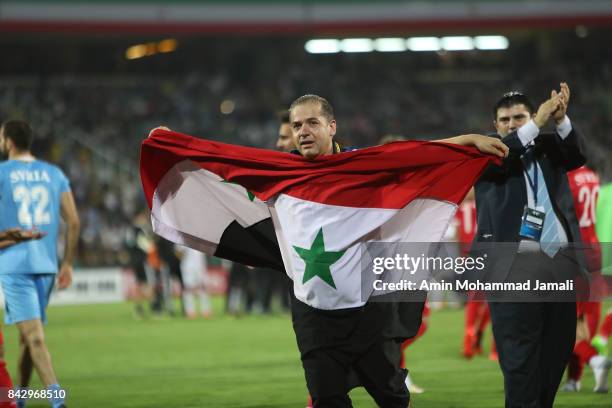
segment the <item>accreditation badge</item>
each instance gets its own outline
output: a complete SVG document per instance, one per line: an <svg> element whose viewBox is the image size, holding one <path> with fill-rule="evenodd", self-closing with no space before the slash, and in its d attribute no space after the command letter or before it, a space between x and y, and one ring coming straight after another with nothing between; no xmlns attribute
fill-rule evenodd
<svg viewBox="0 0 612 408"><path fill-rule="evenodd" d="M546 215L543 207L532 208L528 206L525 206L522 218L522 221L520 231L520 235L521 237L539 242L542 232Z"/></svg>

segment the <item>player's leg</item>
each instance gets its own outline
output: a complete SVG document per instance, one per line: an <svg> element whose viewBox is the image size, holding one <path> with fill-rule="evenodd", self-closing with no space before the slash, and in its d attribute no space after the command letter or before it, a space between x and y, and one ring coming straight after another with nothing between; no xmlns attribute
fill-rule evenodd
<svg viewBox="0 0 612 408"><path fill-rule="evenodd" d="M153 273L147 270L144 262L134 263L133 268L134 276L136 283L134 298L134 318L139 319L146 317L146 304L150 302L150 297L149 278L148 274Z"/></svg>
<svg viewBox="0 0 612 408"><path fill-rule="evenodd" d="M475 344L474 349L474 353L479 355L483 353L482 343L484 336L484 331L490 319L488 307L485 302L479 302L479 307L477 320L476 327Z"/></svg>
<svg viewBox="0 0 612 408"><path fill-rule="evenodd" d="M57 383L57 379L51 363L51 357L46 345L44 337L44 332L42 323L40 319L35 319L31 320L23 321L17 323L18 329L25 342L24 353L22 360L26 359L25 352L29 355L33 364L43 383L47 386Z"/></svg>
<svg viewBox="0 0 612 408"><path fill-rule="evenodd" d="M27 388L29 385L34 367L25 338L20 334L19 337L19 345L18 372L18 383L20 388Z"/></svg>
<svg viewBox="0 0 612 408"><path fill-rule="evenodd" d="M578 302L582 307L583 314L582 319L583 332L582 337L576 344L574 351L578 358L578 366L575 375L577 381L579 381L582 376L583 369L586 364L590 364L592 358L598 354L596 348L592 346L591 341L596 333L601 313L601 302ZM596 359L593 361L597 362L600 360Z"/></svg>
<svg viewBox="0 0 612 408"><path fill-rule="evenodd" d="M475 291L470 291L468 294L468 299L465 305L465 312L463 348L462 353L465 358L472 358L475 353L476 335L476 324L482 305L481 300L477 298L479 292Z"/></svg>
<svg viewBox="0 0 612 408"><path fill-rule="evenodd" d="M191 288L184 286L182 293L182 297L185 313L187 319L195 319L197 315L196 310L195 290Z"/></svg>
<svg viewBox="0 0 612 408"><path fill-rule="evenodd" d="M204 288L204 281L202 271L195 267L182 267L181 271L183 282L183 291L182 298L186 316L191 319L195 318L197 315L196 298L199 297L199 309L203 317L210 317L211 313L210 306L210 302Z"/></svg>
<svg viewBox="0 0 612 408"><path fill-rule="evenodd" d="M608 312L601 328L599 334L607 339L612 335L612 312Z"/></svg>
<svg viewBox="0 0 612 408"><path fill-rule="evenodd" d="M18 330L23 338L26 346L23 349L24 353L20 358L20 363L25 363L29 357L42 382L48 390L54 393L58 393L57 397L50 398L52 408L65 407L64 402L64 398L59 397L59 392L61 392L61 388L58 383L51 361L51 357L45 342L43 326L41 319L34 319L32 320L22 321L17 323ZM25 372L21 372L22 380L26 381Z"/></svg>
<svg viewBox="0 0 612 408"><path fill-rule="evenodd" d="M18 389L27 389L29 386L32 374L34 368L32 360L25 339L22 335L19 335L19 349L18 364L17 369ZM17 404L19 408L24 407L27 400L18 398L17 400Z"/></svg>
<svg viewBox="0 0 612 408"><path fill-rule="evenodd" d="M203 318L208 318L212 316L212 308L209 293L208 295L207 289L205 285L200 285L199 289L200 312Z"/></svg>
<svg viewBox="0 0 612 408"><path fill-rule="evenodd" d="M608 311L608 312L603 322L598 334L593 338L592 342L593 346L597 349L599 354L603 355L607 355L608 343L608 339L612 333L612 312Z"/></svg>
<svg viewBox="0 0 612 408"><path fill-rule="evenodd" d="M52 408L56 408L65 407L63 391L58 383L52 364L50 354L45 341L43 323L46 323L46 310L55 281L55 274L36 274L25 276L32 284L36 298L38 309L36 310L38 317L33 319L21 320L16 322L18 330L23 337L35 370L37 371L42 382L53 395L49 400Z"/></svg>
<svg viewBox="0 0 612 408"><path fill-rule="evenodd" d="M561 387L561 391L568 392L579 392L581 387L580 381L582 374L583 363L581 363L581 358L579 354L577 354L578 345L589 336L585 335L586 325L584 318L585 306L586 302L578 301L576 304L577 319L576 334L576 344L573 351L567 366L567 382Z"/></svg>
<svg viewBox="0 0 612 408"><path fill-rule="evenodd" d="M172 316L175 314L174 307L174 303L172 291L171 280L171 270L168 264L164 262L160 270L161 284L161 292L162 312L165 312Z"/></svg>
<svg viewBox="0 0 612 408"><path fill-rule="evenodd" d="M597 330L601 316L601 312L602 306L601 302L586 302L585 315L586 322L589 330L589 341L597 334Z"/></svg>
<svg viewBox="0 0 612 408"><path fill-rule="evenodd" d="M35 319L40 319L41 313L39 298L34 280L33 275L15 274L0 275L0 280L5 298L5 324L15 324L24 321ZM19 341L19 349L18 368L17 372L18 384L20 388L25 388L29 386L33 365L27 344L24 336L20 332Z"/></svg>
<svg viewBox="0 0 612 408"><path fill-rule="evenodd" d="M612 369L612 360L607 357L608 339L612 333L612 312L608 311L603 323L597 336L593 337L592 344L600 355L594 357L589 360L589 365L593 370L596 383L594 391L604 393L608 392L608 386L607 384L609 371Z"/></svg>
<svg viewBox="0 0 612 408"><path fill-rule="evenodd" d="M185 314L188 319L195 319L197 315L196 310L196 293L197 289L194 284L194 279L192 271L186 267L182 267L181 272L183 281L182 294L182 301Z"/></svg>

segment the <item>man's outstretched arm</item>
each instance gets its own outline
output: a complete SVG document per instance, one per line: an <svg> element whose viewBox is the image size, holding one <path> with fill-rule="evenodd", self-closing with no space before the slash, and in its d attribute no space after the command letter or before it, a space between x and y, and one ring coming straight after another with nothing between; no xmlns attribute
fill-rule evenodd
<svg viewBox="0 0 612 408"><path fill-rule="evenodd" d="M497 157L504 158L508 157L509 150L508 146L499 139L483 135L473 134L468 134L435 141L440 142L476 147L480 152L497 156Z"/></svg>

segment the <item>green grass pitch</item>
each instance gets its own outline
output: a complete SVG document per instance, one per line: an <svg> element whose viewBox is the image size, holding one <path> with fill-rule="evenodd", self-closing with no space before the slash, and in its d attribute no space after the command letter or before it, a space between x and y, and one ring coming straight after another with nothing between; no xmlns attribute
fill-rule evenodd
<svg viewBox="0 0 612 408"><path fill-rule="evenodd" d="M183 407L228 407L275 408L304 407L307 393L289 315L232 317L217 313L212 319L189 321L182 318L134 321L130 304L108 305L58 306L50 308L46 337L60 382L68 391L68 407ZM407 359L415 382L427 390L424 394L413 396L413 408L503 407L503 387L501 374L497 364L482 356L466 362L459 354L463 327L463 311L432 312L427 333L407 350ZM581 392L573 394L558 394L556 407L561 407L612 408L612 394L593 394L593 374L587 366ZM11 375L15 373L17 338L14 326L4 327L6 356ZM355 407L374 407L372 400L361 388L350 393ZM30 401L28 407L48 407L45 401ZM41 388L35 374L32 388ZM219 310L221 302L217 299L214 306Z"/></svg>

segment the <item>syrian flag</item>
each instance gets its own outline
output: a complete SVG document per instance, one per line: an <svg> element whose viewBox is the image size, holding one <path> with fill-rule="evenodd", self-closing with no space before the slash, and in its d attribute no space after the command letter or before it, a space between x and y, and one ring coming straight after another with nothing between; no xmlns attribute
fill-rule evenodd
<svg viewBox="0 0 612 408"><path fill-rule="evenodd" d="M165 130L156 130L141 146L141 177L155 232L171 241L212 254L251 265L265 265L284 269L293 282L296 299L314 308L327 310L357 307L365 304L369 294L362 295L361 274L361 245L368 242L438 242L442 237L457 207L486 166L496 159L481 154L475 149L452 144L418 141L400 142L307 160L301 156L209 141Z"/></svg>

